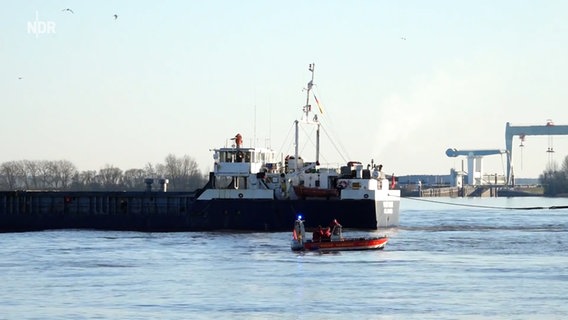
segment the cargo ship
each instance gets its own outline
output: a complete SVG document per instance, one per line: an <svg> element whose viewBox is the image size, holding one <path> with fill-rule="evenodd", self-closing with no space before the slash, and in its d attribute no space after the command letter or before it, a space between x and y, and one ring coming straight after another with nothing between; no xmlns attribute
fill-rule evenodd
<svg viewBox="0 0 568 320"><path fill-rule="evenodd" d="M301 120L294 121L295 132L294 153L289 155L278 154L270 148L243 145L243 138L239 133L231 138L232 145L213 149L214 164L207 185L193 193L180 192L152 191L149 187L146 191L132 192L0 191L0 232L24 231L54 229L80 229L154 231L210 231L214 230L245 231L289 231L299 213L307 219L306 228L314 228L336 218L353 229L376 229L397 226L399 222L400 190L397 191L394 176L390 180L382 173L382 166L371 162L365 166L360 161L350 161L338 167L325 167L319 164L320 124L317 115L312 116L310 100L314 76L314 65L310 64L311 79L308 83L306 104L303 108ZM300 125L315 126L316 140L315 160L304 161L298 150Z"/></svg>

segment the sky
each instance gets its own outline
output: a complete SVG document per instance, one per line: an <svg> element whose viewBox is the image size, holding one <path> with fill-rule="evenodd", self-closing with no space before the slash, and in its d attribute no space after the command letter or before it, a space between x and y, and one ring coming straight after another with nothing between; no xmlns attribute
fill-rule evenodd
<svg viewBox="0 0 568 320"><path fill-rule="evenodd" d="M314 92L323 106L321 163L340 164L351 160L382 163L386 172L398 175L421 174L449 174L451 168L460 169L466 157L448 158L445 150L505 149L505 124L518 125L568 124L568 1L380 1L249 1L23 1L3 1L0 13L0 133L2 144L0 163L15 160L69 160L80 170L97 170L111 164L124 170L162 162L168 154L193 157L205 174L214 167L211 149L229 145L236 133L242 134L245 146L273 147L274 151L292 154L293 120L300 119L306 99L305 85L312 78L307 65L315 63ZM519 136L513 142L513 164L516 177L535 178L551 163L561 164L568 153L568 136L527 136L521 149ZM506 156L494 155L483 158L483 172L505 174ZM313 138L300 138L300 153L312 149ZM313 128L307 127L302 133L313 134Z"/></svg>

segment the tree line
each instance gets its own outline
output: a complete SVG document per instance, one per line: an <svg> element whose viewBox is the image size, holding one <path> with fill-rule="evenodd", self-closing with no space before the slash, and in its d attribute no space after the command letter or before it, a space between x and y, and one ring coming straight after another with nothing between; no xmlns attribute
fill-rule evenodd
<svg viewBox="0 0 568 320"><path fill-rule="evenodd" d="M191 157L187 155L180 157L170 154L165 159L164 163L153 164L149 163L142 169L129 169L124 171L117 167L108 164L98 170L78 171L77 167L71 162L66 160L58 160L52 161L46 160L38 161L30 160L10 161L0 164L0 190L35 190L56 191L60 190L73 191L143 191L146 187L144 180L148 178L165 178L169 180L168 191L193 191L204 186L207 181L207 175L202 174L196 161ZM155 180L153 187L157 184Z"/></svg>
<svg viewBox="0 0 568 320"><path fill-rule="evenodd" d="M197 162L191 157L187 155L179 157L169 153L163 163L153 164L149 163L142 169L129 169L124 171L117 167L108 164L98 170L78 171L77 167L71 162L66 160L57 160L53 161L45 160L38 161L30 160L9 161L0 164L0 190L8 191L19 190L34 190L57 191L61 190L74 191L143 191L146 187L144 180L148 178L165 178L169 180L168 191L194 191L204 186L207 181L208 177L199 170ZM560 167L555 163L551 163L539 177L539 181L543 187L545 196L568 195L568 156L566 156ZM154 185L158 184L155 180Z"/></svg>
<svg viewBox="0 0 568 320"><path fill-rule="evenodd" d="M557 163L551 163L546 169L539 177L539 181L543 187L543 192L545 196L557 196L561 195L565 196L568 195L568 156L566 156L559 169Z"/></svg>

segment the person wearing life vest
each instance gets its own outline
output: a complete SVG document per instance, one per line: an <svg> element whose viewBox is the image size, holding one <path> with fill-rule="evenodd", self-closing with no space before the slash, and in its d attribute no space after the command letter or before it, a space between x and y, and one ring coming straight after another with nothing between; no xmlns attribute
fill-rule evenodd
<svg viewBox="0 0 568 320"><path fill-rule="evenodd" d="M333 222L332 220L329 226L329 229L331 229L334 235L338 235L340 234L340 230L342 227L342 225L336 220L338 219L334 219ZM331 234L330 235L331 237Z"/></svg>
<svg viewBox="0 0 568 320"><path fill-rule="evenodd" d="M319 225L317 229L314 230L313 235L312 241L315 242L321 242L323 234L323 230L321 225Z"/></svg>
<svg viewBox="0 0 568 320"><path fill-rule="evenodd" d="M327 227L321 231L323 232L322 236L322 240L326 241L330 241L331 237L331 231L330 227Z"/></svg>
<svg viewBox="0 0 568 320"><path fill-rule="evenodd" d="M239 148L241 147L242 143L242 137L240 133L237 133L235 137L233 138L235 141L236 147Z"/></svg>
<svg viewBox="0 0 568 320"><path fill-rule="evenodd" d="M337 219L333 219L335 220L331 221L329 227L330 225L330 229L331 228L338 226L340 227L342 226L338 221Z"/></svg>

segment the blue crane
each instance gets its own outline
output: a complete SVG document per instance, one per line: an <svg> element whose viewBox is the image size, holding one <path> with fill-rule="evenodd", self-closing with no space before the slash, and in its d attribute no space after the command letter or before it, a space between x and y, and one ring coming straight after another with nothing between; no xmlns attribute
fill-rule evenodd
<svg viewBox="0 0 568 320"><path fill-rule="evenodd" d="M506 150L498 149L489 149L467 150L458 150L454 148L450 148L446 150L446 154L448 157L467 156L468 160L468 183L471 185L478 185L482 184L482 157L490 155L503 154L507 152Z"/></svg>

